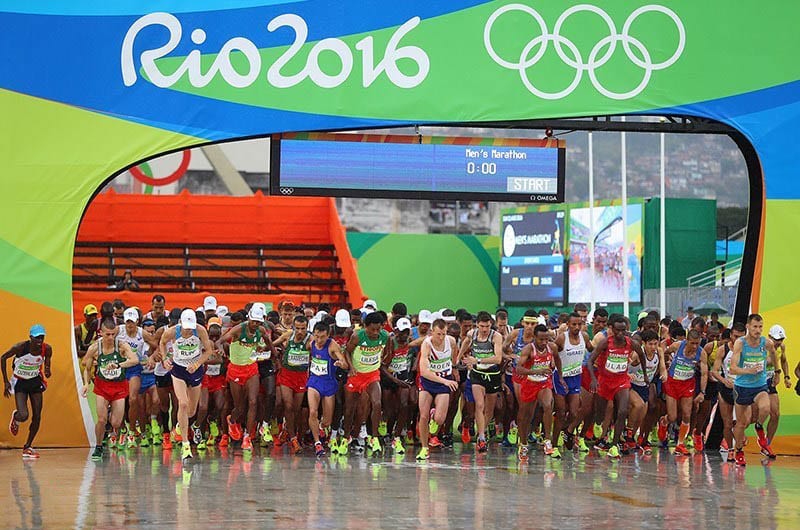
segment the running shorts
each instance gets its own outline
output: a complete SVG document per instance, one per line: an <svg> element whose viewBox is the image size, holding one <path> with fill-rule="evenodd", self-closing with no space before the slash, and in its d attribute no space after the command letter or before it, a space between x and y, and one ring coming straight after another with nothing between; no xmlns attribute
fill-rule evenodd
<svg viewBox="0 0 800 530"><path fill-rule="evenodd" d="M119 381L109 382L97 377L94 382L94 393L98 396L109 402L120 400L127 398L129 394L128 385L127 381Z"/></svg>
<svg viewBox="0 0 800 530"><path fill-rule="evenodd" d="M371 372L358 372L354 375L349 376L345 387L347 391L354 393L360 393L367 389L370 384L380 381L380 371L378 370Z"/></svg>
<svg viewBox="0 0 800 530"><path fill-rule="evenodd" d="M13 387L14 393L18 393L31 394L44 392L46 389L46 384L40 375L29 379L13 378L14 382Z"/></svg>
<svg viewBox="0 0 800 530"><path fill-rule="evenodd" d="M511 375L512 382L519 384L521 384L526 378L527 377L518 374L516 368L515 366Z"/></svg>
<svg viewBox="0 0 800 530"><path fill-rule="evenodd" d="M684 381L676 380L671 377L670 376L664 384L664 390L666 395L677 400L684 398L693 398L695 393L695 382L694 378Z"/></svg>
<svg viewBox="0 0 800 530"><path fill-rule="evenodd" d="M705 400L710 402L712 405L717 401L719 390L720 385L717 381L712 381L709 376L707 383L705 394Z"/></svg>
<svg viewBox="0 0 800 530"><path fill-rule="evenodd" d="M554 371L552 378L554 390L556 394L561 396L572 395L576 395L580 394L581 386L581 375L577 375L564 378L567 385L567 388L562 387L557 371Z"/></svg>
<svg viewBox="0 0 800 530"><path fill-rule="evenodd" d="M622 390L629 389L631 385L630 377L625 373L620 376L609 376L601 372L597 377L598 380L597 395L607 401L612 401L618 392Z"/></svg>
<svg viewBox="0 0 800 530"><path fill-rule="evenodd" d="M723 384L719 384L718 395L719 393L719 398L726 402L729 405L734 405L735 401L735 398L733 389L729 388Z"/></svg>
<svg viewBox="0 0 800 530"><path fill-rule="evenodd" d="M339 383L335 376L321 376L309 375L307 382L307 389L315 389L321 397L329 397L334 396L337 392L339 387Z"/></svg>
<svg viewBox="0 0 800 530"><path fill-rule="evenodd" d="M767 385L755 388L745 387L734 385L735 393L735 403L739 405L752 405L754 402L757 395L763 392L768 393L768 389Z"/></svg>
<svg viewBox="0 0 800 530"><path fill-rule="evenodd" d="M581 387L588 392L592 391L591 390L591 376L588 370L584 367L581 374Z"/></svg>
<svg viewBox="0 0 800 530"><path fill-rule="evenodd" d="M156 385L156 376L152 373L142 373L140 377L141 380L140 385L139 393L142 394L146 393L148 390Z"/></svg>
<svg viewBox="0 0 800 530"><path fill-rule="evenodd" d="M172 377L184 381L188 387L196 387L201 384L205 373L205 366L201 366L193 373L189 373L186 368L178 364L174 364L171 373Z"/></svg>
<svg viewBox="0 0 800 530"><path fill-rule="evenodd" d="M385 389L393 391L398 389L398 385L389 378L382 373L381 374L381 387ZM409 371L404 371L393 374L398 380L409 382L413 382L414 380Z"/></svg>
<svg viewBox="0 0 800 530"><path fill-rule="evenodd" d="M226 375L220 375L214 376L204 375L202 382L202 387L208 390L209 394L213 394L224 389L227 381Z"/></svg>
<svg viewBox="0 0 800 530"><path fill-rule="evenodd" d="M155 375L157 389L158 388L172 388L173 385L171 375L168 373L163 375Z"/></svg>
<svg viewBox="0 0 800 530"><path fill-rule="evenodd" d="M472 389L472 381L468 378L466 378L462 394L467 403L474 403L475 401Z"/></svg>
<svg viewBox="0 0 800 530"><path fill-rule="evenodd" d="M473 370L469 372L469 378L473 385L479 385L485 388L485 394L496 394L502 392L502 372L490 373L477 372Z"/></svg>
<svg viewBox="0 0 800 530"><path fill-rule="evenodd" d="M527 403L535 402L538 398L539 393L544 389L553 389L553 384L552 379L542 382L533 382L527 379L521 384L520 395L520 402Z"/></svg>
<svg viewBox="0 0 800 530"><path fill-rule="evenodd" d="M649 385L643 385L631 384L631 390L635 391L646 405L649 401Z"/></svg>
<svg viewBox="0 0 800 530"><path fill-rule="evenodd" d="M421 387L422 391L427 392L433 396L441 394L448 394L452 391L445 385L441 383L437 382L431 381L423 377L420 378Z"/></svg>
<svg viewBox="0 0 800 530"><path fill-rule="evenodd" d="M227 368L226 377L225 375L227 381L233 382L243 387L247 381L251 378L259 375L257 363L252 363L248 365L238 365L230 363Z"/></svg>
<svg viewBox="0 0 800 530"><path fill-rule="evenodd" d="M136 365L132 366L125 369L125 374L127 381L135 377L141 377L143 370L141 364Z"/></svg>
<svg viewBox="0 0 800 530"><path fill-rule="evenodd" d="M277 386L283 386L291 389L295 393L303 393L307 390L308 372L304 371L293 371L284 368L279 371L277 375L276 382Z"/></svg>
<svg viewBox="0 0 800 530"><path fill-rule="evenodd" d="M256 363L258 367L258 373L260 378L263 379L270 376L275 374L275 369L273 363L271 359L263 361L259 361Z"/></svg>
<svg viewBox="0 0 800 530"><path fill-rule="evenodd" d="M775 395L779 394L778 393L777 388L773 385L772 384L772 380L770 380L767 385L767 388L768 394Z"/></svg>

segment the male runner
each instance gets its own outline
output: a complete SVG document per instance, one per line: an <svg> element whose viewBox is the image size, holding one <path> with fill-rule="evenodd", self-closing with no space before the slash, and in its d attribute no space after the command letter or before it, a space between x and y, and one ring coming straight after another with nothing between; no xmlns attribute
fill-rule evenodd
<svg viewBox="0 0 800 530"><path fill-rule="evenodd" d="M646 358L638 341L627 336L627 323L624 317L619 314L609 316L610 333L608 337L604 337L595 348L590 357L586 367L589 372L591 380L591 392L596 394L598 402L598 411L601 417L605 416L609 401L613 401L616 412L616 420L612 444L608 451L608 457L613 458L619 458L621 453L626 455L629 451L619 442L625 428L629 406L629 393L631 382L628 372L629 359L634 351L639 355L640 363L646 366ZM646 385L651 384L645 373L644 380ZM595 374L595 362L597 362L599 375Z"/></svg>
<svg viewBox="0 0 800 530"><path fill-rule="evenodd" d="M458 384L453 375L453 366L458 360L457 345L455 339L446 334L447 323L442 319L436 319L431 326L431 335L425 338L422 344L419 359L420 384L418 429L420 434L421 448L416 457L417 461L429 459L429 435L436 436L440 425L444 422L447 416L450 399L450 393L457 388ZM435 408L435 415L431 418L431 407Z"/></svg>
<svg viewBox="0 0 800 530"><path fill-rule="evenodd" d="M148 447L152 441L153 445L160 445L162 432L158 419L161 406L156 386L155 367L159 363L155 361L158 342L155 336L156 329L154 321L150 319L144 319L142 323L142 331L152 336L154 346L145 342L141 357L142 372L140 377L141 381L139 391L141 402L139 421L141 425L145 425L145 431L139 444L143 447Z"/></svg>
<svg viewBox="0 0 800 530"><path fill-rule="evenodd" d="M746 334L746 326L741 322L734 322L729 330L725 330L722 334L723 344L715 359L712 371L712 377L719 383L718 388L719 397L718 404L718 409L723 421L723 442L722 447L727 451L727 462L735 462L733 437L734 415L735 398L734 393L735 377L730 372L730 365L733 353L732 344Z"/></svg>
<svg viewBox="0 0 800 530"><path fill-rule="evenodd" d="M330 327L322 321L314 325L313 336L310 346L310 374L307 381L309 414L308 424L314 439L315 453L317 457L325 456L325 450L323 444L324 439L330 438L329 430L331 425L335 404L335 397L339 386L336 377L336 368L346 369L348 365L339 346L330 336ZM338 446L331 445L331 452L338 452ZM319 414L320 402L322 406L322 422Z"/></svg>
<svg viewBox="0 0 800 530"><path fill-rule="evenodd" d="M4 397L8 398L13 392L16 408L12 413L9 428L12 435L16 436L19 429L19 423L26 422L30 416L31 421L28 436L21 455L26 459L34 459L39 458L39 453L31 446L40 426L43 401L43 393L46 388L45 378L51 378L51 369L52 347L44 342L45 330L41 324L34 324L29 331L29 339L14 345L0 357L0 363L4 384ZM7 375L6 360L13 357L12 368L13 377L10 382ZM31 404L31 414L28 413L28 400Z"/></svg>
<svg viewBox="0 0 800 530"><path fill-rule="evenodd" d="M504 352L504 359L507 364L505 379L505 383L512 393L507 414L508 424L504 426L504 430L507 434L506 438L509 446L517 445L519 438L519 431L516 421L518 414L518 399L521 384L525 378L516 372L520 353L525 346L534 340L534 330L538 322L538 313L532 309L527 309L521 320L522 327L512 330L505 338L503 346Z"/></svg>
<svg viewBox="0 0 800 530"><path fill-rule="evenodd" d="M290 440L292 451L296 454L300 453L302 449L298 436L298 427L300 423L301 406L306 392L310 359L309 343L312 337L308 331L308 318L302 315L296 315L293 321L293 329L285 332L273 343L276 348L282 347L281 363L276 382L284 408L285 430Z"/></svg>
<svg viewBox="0 0 800 530"><path fill-rule="evenodd" d="M220 434L219 427L222 412L225 408L225 392L227 380L225 368L225 350L219 348L218 343L222 335L222 326L220 317L211 317L207 323L207 329L210 342L214 345L215 350L206 363L205 372L201 386L201 391L196 422L193 429L202 431L200 440L197 444L198 450L204 450L208 445L213 446ZM205 428L205 424L208 419L209 435L206 441L202 436L202 432ZM209 409L214 411L209 416ZM213 404L213 409L209 406Z"/></svg>
<svg viewBox="0 0 800 530"><path fill-rule="evenodd" d="M160 318L167 316L165 309L165 305L166 303L164 295L157 294L152 297L151 302L151 309L145 316L144 314L143 320L150 319L157 323Z"/></svg>
<svg viewBox="0 0 800 530"><path fill-rule="evenodd" d="M195 415L200 396L202 380L205 372L204 365L215 350L209 339L207 331L202 325L198 325L196 312L186 308L181 314L180 322L175 326L169 328L161 335L159 350L166 351L167 343L173 341L173 358L164 360L165 367L171 370L174 391L178 401L178 425L183 436L182 441L182 459L185 464L193 458L189 436L189 418Z"/></svg>
<svg viewBox="0 0 800 530"><path fill-rule="evenodd" d="M502 336L492 329L492 318L488 312L482 311L477 314L477 328L468 333L464 338L460 348L459 357L463 356L464 363L469 367L468 378L471 382L472 394L474 398L478 441L476 445L477 450L482 453L487 451L486 431L487 425L493 414L497 397L502 390L502 374L500 366L502 359Z"/></svg>
<svg viewBox="0 0 800 530"><path fill-rule="evenodd" d="M557 439L563 428L565 435L565 446L568 450L572 450L574 446L575 430L579 425L582 418L580 414L581 402L581 378L583 370L583 363L586 357L594 348L587 332L583 330L584 322L579 313L573 312L569 316L567 323L567 332L559 334L556 339L555 345L559 353L560 363L563 370L553 374L553 381L555 393L555 405L556 415L552 438ZM567 387L561 385L561 381L567 382ZM569 421L565 421L567 412Z"/></svg>
<svg viewBox="0 0 800 530"><path fill-rule="evenodd" d="M775 366L767 363L767 370L768 390L770 401L770 415L766 430L767 434L767 438L770 444L776 434L780 417L780 400L777 388L782 380L786 388L791 388L791 379L789 375L785 344L786 333L783 327L777 324L771 327L769 331L769 337L772 342L775 349L775 354L781 366Z"/></svg>
<svg viewBox="0 0 800 530"><path fill-rule="evenodd" d="M108 319L102 322L100 330L101 338L90 347L83 359L83 382L82 397L87 397L91 369L97 364L94 382L94 391L96 398L97 421L95 426L96 446L92 456L92 460L101 460L103 456L103 448L102 443L109 418L108 413L110 405L110 420L112 431L116 435L123 419L126 398L129 390L125 375L125 369L139 365L139 359L127 343L118 339L118 329L116 321Z"/></svg>
<svg viewBox="0 0 800 530"><path fill-rule="evenodd" d="M555 350L555 345L549 342L549 331L545 325L537 324L534 329L534 340L522 349L516 373L526 378L520 385L520 400L518 421L520 438L518 452L518 457L521 462L528 462L528 438L531 428L531 424L537 404L543 408L542 421L544 425L544 453L554 458L561 458L560 452L554 443L558 434L552 429L553 417L553 384L554 374L559 380L559 384L564 388L568 388L568 384L561 375L562 371L561 361Z"/></svg>
<svg viewBox="0 0 800 530"><path fill-rule="evenodd" d="M347 344L345 350L349 358L351 368L346 386L345 417L344 425L349 444L352 439L353 427L362 425L366 420L371 405L371 435L367 441L369 449L374 453L383 451L377 434L382 413L381 401L380 368L382 358L391 355L391 350L386 351L391 345L388 333L382 329L382 317L376 313L370 313L363 319L364 327L353 334Z"/></svg>
<svg viewBox="0 0 800 530"><path fill-rule="evenodd" d="M719 390L718 381L709 374L704 398L695 412L693 419L693 432L692 436L695 451L702 451L704 447L704 435L713 405L716 404ZM705 345L703 348L707 358L707 364L709 372L713 366L716 359L716 356L721 347L720 337L721 329L720 325L713 323L706 326ZM698 373L696 379L696 391L699 391L700 378Z"/></svg>
<svg viewBox="0 0 800 530"><path fill-rule="evenodd" d="M401 432L407 427L409 412L409 394L414 380L411 375L412 367L412 356L410 352L409 339L412 327L409 318L397 318L391 338L393 345L391 349L392 354L391 358L387 357L382 358L381 374L382 406L386 421L381 423L391 429L393 434L392 449L397 454L403 454L405 450L401 438Z"/></svg>
<svg viewBox="0 0 800 530"><path fill-rule="evenodd" d="M634 436L639 432L637 443L642 452L650 455L652 451L648 438L659 409L659 399L663 361L663 353L659 346L659 338L656 332L649 329L642 331L640 337L646 360L646 364L642 365L638 357L631 358L629 365L629 374L631 378L630 407L628 425L628 430ZM645 371L649 381L655 384L645 384Z"/></svg>
<svg viewBox="0 0 800 530"><path fill-rule="evenodd" d="M75 342L77 347L77 354L79 358L83 357L91 344L97 339L99 321L97 316L98 312L96 306L92 304L88 304L83 308L84 322L74 327Z"/></svg>
<svg viewBox="0 0 800 530"><path fill-rule="evenodd" d="M734 388L736 397L735 402L735 411L736 423L734 429L736 448L735 461L738 466L746 466L743 449L745 441L745 428L750 424L752 414L755 413L755 428L759 445L762 453L770 458L775 458L762 425L769 415L770 405L768 390L766 365L769 361L775 366L775 350L772 342L762 336L763 326L763 318L758 314L750 314L747 320L747 334L734 343L729 373L736 376Z"/></svg>
<svg viewBox="0 0 800 530"><path fill-rule="evenodd" d="M275 350L270 337L271 333L264 325L265 315L262 307L253 305L248 312L248 320L232 327L215 342L216 351L224 351L224 345L230 341L229 350L229 360L226 377L233 401L233 408L227 419L229 436L236 441L242 440L242 449L246 451L252 450L252 437L256 431L256 417L260 382L257 364L258 359L270 358ZM243 433L241 426L244 422L246 429Z"/></svg>
<svg viewBox="0 0 800 530"><path fill-rule="evenodd" d="M689 451L684 444L689 433L691 417L694 406L699 406L705 398L708 374L707 357L705 352L700 346L700 333L695 329L691 329L688 333L685 341L673 343L665 353L672 358L668 369L662 366L661 371L661 377L664 382L664 391L666 395L667 411L667 416L661 418L658 431L660 439L662 443L666 440L668 423L677 422L679 410L681 420L678 443L675 449L675 454L682 455L690 455ZM695 374L698 368L700 372L700 390L695 397ZM702 451L702 446L695 450Z"/></svg>
<svg viewBox="0 0 800 530"><path fill-rule="evenodd" d="M134 308L127 308L123 315L124 325L119 326L117 338L121 341L127 343L139 360L139 364L126 369L125 374L129 386L128 403L128 420L127 425L128 437L127 444L129 448L136 447L143 434L139 419L143 416L142 411L144 398L140 393L143 368L149 361L145 347L147 343L154 351L157 347L154 335L138 326L139 318L138 311Z"/></svg>

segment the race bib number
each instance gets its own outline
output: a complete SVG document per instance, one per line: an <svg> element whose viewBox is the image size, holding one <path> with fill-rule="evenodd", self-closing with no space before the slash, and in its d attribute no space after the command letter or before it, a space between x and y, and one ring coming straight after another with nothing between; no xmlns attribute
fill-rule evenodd
<svg viewBox="0 0 800 530"><path fill-rule="evenodd" d="M30 365L23 364L15 366L13 374L18 378L23 379L31 379L39 375L39 365Z"/></svg>
<svg viewBox="0 0 800 530"><path fill-rule="evenodd" d="M122 367L111 368L107 366L105 367L101 367L100 370L101 375L107 380L113 380L121 377L122 373Z"/></svg>
<svg viewBox="0 0 800 530"><path fill-rule="evenodd" d="M755 368L757 369L757 373L764 371L764 363L763 359L758 361L745 361L744 364L743 368L746 369L750 369Z"/></svg>
<svg viewBox="0 0 800 530"><path fill-rule="evenodd" d="M684 364L677 364L675 368L673 378L680 381L686 381L694 377L695 373L693 366L688 366Z"/></svg>
<svg viewBox="0 0 800 530"><path fill-rule="evenodd" d="M310 371L312 375L319 376L327 376L329 373L329 363L326 359L312 358L311 361Z"/></svg>
<svg viewBox="0 0 800 530"><path fill-rule="evenodd" d="M567 365L562 366L563 372L563 377L572 377L577 376L582 374L582 360L577 361Z"/></svg>
<svg viewBox="0 0 800 530"><path fill-rule="evenodd" d="M410 363L407 357L400 357L392 359L389 368L392 373L401 373L407 371L410 367Z"/></svg>
<svg viewBox="0 0 800 530"><path fill-rule="evenodd" d="M258 362L259 361L265 361L271 359L271 351L269 350L256 351L254 350L250 356L251 360Z"/></svg>
<svg viewBox="0 0 800 530"><path fill-rule="evenodd" d="M542 374L528 374L528 380L539 383L547 381L550 375ZM542 362L536 362L532 365L531 370L540 371L545 370L550 368L550 360Z"/></svg>
<svg viewBox="0 0 800 530"><path fill-rule="evenodd" d="M362 355L361 359L361 363L368 366L373 366L378 364L380 355L376 353L377 354L366 355Z"/></svg>
<svg viewBox="0 0 800 530"><path fill-rule="evenodd" d="M435 373L441 377L450 375L452 371L452 360L449 358L445 359L430 359L430 369Z"/></svg>
<svg viewBox="0 0 800 530"><path fill-rule="evenodd" d="M622 373L627 371L628 365L628 355L609 355L606 361L605 367L608 372L615 373Z"/></svg>
<svg viewBox="0 0 800 530"><path fill-rule="evenodd" d="M294 367L299 367L308 365L309 361L309 352L305 350L297 351L298 350L288 351L287 361L288 365Z"/></svg>
<svg viewBox="0 0 800 530"><path fill-rule="evenodd" d="M221 372L221 364L210 364L206 366L206 375L211 376L219 376Z"/></svg>

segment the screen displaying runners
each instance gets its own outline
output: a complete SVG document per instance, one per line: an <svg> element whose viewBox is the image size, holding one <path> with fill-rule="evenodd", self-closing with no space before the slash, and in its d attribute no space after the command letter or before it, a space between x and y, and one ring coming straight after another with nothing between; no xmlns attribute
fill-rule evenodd
<svg viewBox="0 0 800 530"><path fill-rule="evenodd" d="M503 215L500 296L502 302L559 303L564 301L564 269L565 211L560 211L542 212L510 213Z"/></svg>
<svg viewBox="0 0 800 530"><path fill-rule="evenodd" d="M605 206L598 206L593 209L593 232L589 208L570 209L569 268L569 303L575 303L591 299L591 275L594 274L594 295L596 299L611 303L623 301L623 259L627 261L627 271L629 279L629 302L641 302L641 260L643 248L643 233L642 214L643 208L641 204L629 204L627 208L627 248L623 248L623 228L622 209L621 205ZM595 265L593 274L590 265L589 242L594 239L595 257Z"/></svg>
<svg viewBox="0 0 800 530"><path fill-rule="evenodd" d="M296 195L365 197L395 197L425 199L448 199L542 203L563 202L565 145L562 139L524 139L352 134L297 133L272 136L270 190L273 195L291 196Z"/></svg>

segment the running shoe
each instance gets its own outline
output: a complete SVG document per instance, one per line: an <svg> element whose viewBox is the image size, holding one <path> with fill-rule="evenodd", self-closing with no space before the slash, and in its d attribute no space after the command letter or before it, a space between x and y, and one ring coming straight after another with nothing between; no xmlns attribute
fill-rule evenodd
<svg viewBox="0 0 800 530"><path fill-rule="evenodd" d="M556 446L563 446L565 441L565 435L563 431L561 433L560 431L557 441Z"/></svg>
<svg viewBox="0 0 800 530"><path fill-rule="evenodd" d="M617 459L621 458L620 450L619 449L617 445L611 445L609 449L608 450L607 457Z"/></svg>
<svg viewBox="0 0 800 530"><path fill-rule="evenodd" d="M132 432L127 436L127 441L126 446L128 449L132 449L138 446L137 441L136 435Z"/></svg>
<svg viewBox="0 0 800 530"><path fill-rule="evenodd" d="M740 449L736 451L735 456L735 462L737 466L741 466L742 467L746 466L746 462L744 454L744 451Z"/></svg>
<svg viewBox="0 0 800 530"><path fill-rule="evenodd" d="M627 454L631 452L631 451L635 451L637 447L637 444L633 437L626 437L626 439L624 443L624 448L626 452L625 454Z"/></svg>
<svg viewBox="0 0 800 530"><path fill-rule="evenodd" d="M123 434L120 434L117 439L117 450L121 450L125 449L126 445L127 435Z"/></svg>
<svg viewBox="0 0 800 530"><path fill-rule="evenodd" d="M439 424L432 418L431 418L428 425L429 429L429 434L434 435L438 434L439 426Z"/></svg>
<svg viewBox="0 0 800 530"><path fill-rule="evenodd" d="M427 447L422 447L416 456L416 460L428 460L429 458L429 451Z"/></svg>
<svg viewBox="0 0 800 530"><path fill-rule="evenodd" d="M729 447L727 441L723 438L720 443L720 451L728 452L729 451Z"/></svg>
<svg viewBox="0 0 800 530"><path fill-rule="evenodd" d="M152 445L155 446L161 446L162 444L162 437L163 435L161 429L159 428L157 432L151 429L152 439Z"/></svg>
<svg viewBox="0 0 800 530"><path fill-rule="evenodd" d="M175 442L182 443L183 441L182 433L181 433L179 425L176 425L173 430L172 435L172 440Z"/></svg>
<svg viewBox="0 0 800 530"><path fill-rule="evenodd" d="M103 450L102 445L97 445L99 446L96 446L90 458L94 461L98 461L102 460L103 456Z"/></svg>
<svg viewBox="0 0 800 530"><path fill-rule="evenodd" d="M769 440L765 436L760 436L757 438L758 446L759 444L761 454L771 459L775 459L776 457L770 446Z"/></svg>
<svg viewBox="0 0 800 530"><path fill-rule="evenodd" d="M328 430L324 428L320 428L318 434L320 441L324 444L325 444L329 437L329 435Z"/></svg>
<svg viewBox="0 0 800 530"><path fill-rule="evenodd" d="M150 438L151 437L146 434L141 437L139 444L141 448L146 448L150 446Z"/></svg>
<svg viewBox="0 0 800 530"><path fill-rule="evenodd" d="M213 420L209 422L209 432L211 437L215 439L219 437L220 433L218 425L216 421L214 420Z"/></svg>
<svg viewBox="0 0 800 530"><path fill-rule="evenodd" d="M151 418L150 429L151 433L153 437L160 437L162 433L161 427L158 422L156 418Z"/></svg>
<svg viewBox="0 0 800 530"><path fill-rule="evenodd" d="M734 454L734 452L732 449L727 452L727 462L730 463L734 463L736 462Z"/></svg>
<svg viewBox="0 0 800 530"><path fill-rule="evenodd" d="M360 428L359 434L358 438L363 439L367 438L368 434L366 424L362 424Z"/></svg>
<svg viewBox="0 0 800 530"><path fill-rule="evenodd" d="M462 443L466 444L470 443L471 439L471 438L468 426L464 425L462 425L461 434L461 439Z"/></svg>
<svg viewBox="0 0 800 530"><path fill-rule="evenodd" d="M408 432L405 437L405 445L407 445L411 446L415 445L415 440L411 433L412 432Z"/></svg>
<svg viewBox="0 0 800 530"><path fill-rule="evenodd" d="M650 440L644 439L642 443L641 442L640 447L642 451L645 455L649 455L652 454L652 447L649 441Z"/></svg>
<svg viewBox="0 0 800 530"><path fill-rule="evenodd" d="M296 436L291 438L291 452L294 454L298 454L302 451L302 447L297 437Z"/></svg>
<svg viewBox="0 0 800 530"><path fill-rule="evenodd" d="M528 452L529 450L527 445L525 444L520 444L518 450L518 458L520 462L527 463L529 459Z"/></svg>
<svg viewBox="0 0 800 530"><path fill-rule="evenodd" d="M375 436L371 436L368 440L369 449L374 453L378 452L382 452L382 448L379 439Z"/></svg>
<svg viewBox="0 0 800 530"><path fill-rule="evenodd" d="M339 455L347 455L349 452L349 443L348 438L343 436L339 436L338 441L339 439L339 449L338 451Z"/></svg>
<svg viewBox="0 0 800 530"><path fill-rule="evenodd" d="M171 437L169 432L165 432L162 436L163 436L163 445L162 443L163 450L171 450L173 446L172 447Z"/></svg>
<svg viewBox="0 0 800 530"><path fill-rule="evenodd" d="M339 446L339 442L338 438L332 438L328 441L328 445L331 455L334 455L338 454Z"/></svg>
<svg viewBox="0 0 800 530"><path fill-rule="evenodd" d="M448 434L443 434L440 439L444 448L452 448L453 446L453 438L452 433L446 433Z"/></svg>
<svg viewBox="0 0 800 530"><path fill-rule="evenodd" d="M262 446L267 447L272 444L274 443L274 439L269 429L267 427L262 435L261 439L262 443Z"/></svg>
<svg viewBox="0 0 800 530"><path fill-rule="evenodd" d="M575 445L575 435L571 433L563 433L564 435L564 446L568 451L572 451L574 449Z"/></svg>
<svg viewBox="0 0 800 530"><path fill-rule="evenodd" d="M688 456L691 454L689 450L685 445L685 444L681 443L676 446L674 452L675 450L675 455L679 455Z"/></svg>
<svg viewBox="0 0 800 530"><path fill-rule="evenodd" d="M393 440L392 444L392 448L395 454L397 454L401 455L405 453L405 448L400 438L401 437L395 437Z"/></svg>
<svg viewBox="0 0 800 530"><path fill-rule="evenodd" d="M429 448L440 448L442 445L441 441L439 440L438 436L434 435L430 437L428 444Z"/></svg>
<svg viewBox="0 0 800 530"><path fill-rule="evenodd" d="M583 437L579 437L578 440L578 448L579 452L581 452L585 453L589 452L589 448L586 443L586 439Z"/></svg>
<svg viewBox="0 0 800 530"><path fill-rule="evenodd" d="M702 435L700 434L695 433L692 437L695 451L700 452L704 451L704 443Z"/></svg>
<svg viewBox="0 0 800 530"><path fill-rule="evenodd" d="M11 418L9 425L9 430L12 435L15 436L18 434L19 429L19 425L15 419L15 416L17 412L16 408L15 410L12 411Z"/></svg>
<svg viewBox="0 0 800 530"><path fill-rule="evenodd" d="M31 447L27 447L23 449L22 454L22 458L25 459L38 459L40 456L38 452L34 449Z"/></svg>
<svg viewBox="0 0 800 530"><path fill-rule="evenodd" d="M203 439L203 437L201 429L195 424L194 423L191 427L191 428L193 432L193 443L196 445L200 443Z"/></svg>
<svg viewBox="0 0 800 530"><path fill-rule="evenodd" d="M323 457L326 453L323 445L322 442L318 441L316 442L315 443L315 454L317 458Z"/></svg>
<svg viewBox="0 0 800 530"><path fill-rule="evenodd" d="M229 435L225 434L223 434L220 439L219 444L218 444L220 448L227 448L229 445Z"/></svg>
<svg viewBox="0 0 800 530"><path fill-rule="evenodd" d="M205 451L207 448L207 444L206 440L202 439L201 439L199 443L197 445L197 450L200 451Z"/></svg>
<svg viewBox="0 0 800 530"><path fill-rule="evenodd" d="M226 419L228 424L228 431L229 435L232 440L237 441L241 440L243 436L243 432L241 426L237 423L232 422L231 415L228 415Z"/></svg>
<svg viewBox="0 0 800 530"><path fill-rule="evenodd" d="M516 425L514 424L513 423L511 427L510 427L507 439L510 444L515 446L518 442L518 429Z"/></svg>
<svg viewBox="0 0 800 530"><path fill-rule="evenodd" d="M381 421L380 423L379 421L378 432L379 436L383 437L387 436L388 432L387 428L387 424L385 421Z"/></svg>
<svg viewBox="0 0 800 530"><path fill-rule="evenodd" d="M558 447L554 447L551 453L550 454L551 458L560 459L562 456Z"/></svg>
<svg viewBox="0 0 800 530"><path fill-rule="evenodd" d="M184 463L190 461L193 457L191 446L188 442L182 442L182 451L181 458Z"/></svg>
<svg viewBox="0 0 800 530"><path fill-rule="evenodd" d="M659 441L663 443L667 440L668 432L668 424L664 421L664 417L658 421L658 437Z"/></svg>
<svg viewBox="0 0 800 530"><path fill-rule="evenodd" d="M479 453L486 453L488 450L488 445L486 441L486 440L479 438L476 445L476 448Z"/></svg>
<svg viewBox="0 0 800 530"><path fill-rule="evenodd" d="M593 447L599 451L609 451L613 446L605 439L601 439L597 441L597 443Z"/></svg>
<svg viewBox="0 0 800 530"><path fill-rule="evenodd" d="M555 450L554 449L551 441L547 439L544 443L544 451L545 455L553 455Z"/></svg>
<svg viewBox="0 0 800 530"><path fill-rule="evenodd" d="M513 446L510 441L509 441L507 437L504 437L502 441L500 443L501 447L508 448L514 447Z"/></svg>

